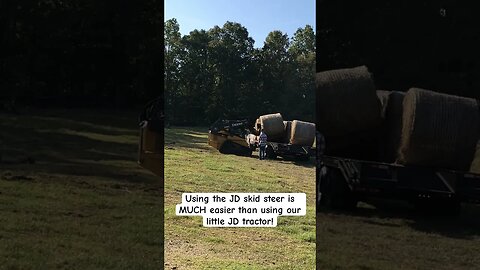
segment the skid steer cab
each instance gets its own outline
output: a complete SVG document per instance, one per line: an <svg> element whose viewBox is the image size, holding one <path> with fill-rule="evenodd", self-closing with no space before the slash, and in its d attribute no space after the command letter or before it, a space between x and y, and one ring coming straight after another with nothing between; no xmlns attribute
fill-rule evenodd
<svg viewBox="0 0 480 270"><path fill-rule="evenodd" d="M249 134L252 134L248 128L248 120L227 120L219 119L209 127L208 144L216 149L220 152L224 154L232 154L242 156L251 156L253 150L255 150L255 145L250 144L247 139Z"/></svg>
<svg viewBox="0 0 480 270"><path fill-rule="evenodd" d="M148 170L161 177L162 181L164 176L164 124L163 103L162 99L158 98L148 103L142 112L139 117L139 127L140 131L138 153L138 161L139 165Z"/></svg>

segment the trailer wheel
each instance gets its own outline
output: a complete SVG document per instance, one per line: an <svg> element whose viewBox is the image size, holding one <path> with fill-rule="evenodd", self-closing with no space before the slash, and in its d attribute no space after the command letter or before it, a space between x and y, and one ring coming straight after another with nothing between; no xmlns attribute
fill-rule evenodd
<svg viewBox="0 0 480 270"><path fill-rule="evenodd" d="M268 145L267 144L266 151L266 155L268 159L276 159L277 157L277 156L274 151L272 147Z"/></svg>
<svg viewBox="0 0 480 270"><path fill-rule="evenodd" d="M346 182L341 175L338 169L334 169L325 167L322 167L319 174L319 182L317 185L318 188L317 193L317 202L319 203L318 208L326 208L342 210L352 210L356 208L357 203L356 199L350 190Z"/></svg>
<svg viewBox="0 0 480 270"><path fill-rule="evenodd" d="M220 146L219 152L223 154L232 154L242 156L247 156L247 157L251 156L252 152L252 151L249 147L245 147L238 144L234 143L231 141L225 141L221 147Z"/></svg>
<svg viewBox="0 0 480 270"><path fill-rule="evenodd" d="M445 215L452 216L459 216L461 213L461 202L458 200L452 200L454 201L450 201L446 206L445 204Z"/></svg>

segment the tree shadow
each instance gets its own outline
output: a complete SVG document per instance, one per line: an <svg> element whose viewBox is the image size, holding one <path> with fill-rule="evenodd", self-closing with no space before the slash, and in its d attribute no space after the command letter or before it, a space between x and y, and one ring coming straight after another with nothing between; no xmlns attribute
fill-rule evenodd
<svg viewBox="0 0 480 270"><path fill-rule="evenodd" d="M209 149L208 140L208 130L200 128L165 128L165 146L168 150L169 147L172 148L180 147L185 148Z"/></svg>
<svg viewBox="0 0 480 270"><path fill-rule="evenodd" d="M33 116L25 115L16 116L0 114L0 152L2 156L0 167L5 170L12 170L19 174L43 173L106 178L117 181L123 181L135 183L143 182L148 183L159 181L152 174L140 168L136 162L138 151L137 139L139 134L135 126L115 125L116 120L106 121L110 117L115 118L116 114L103 115L103 121L113 123L108 126L94 121L90 122L86 121L83 114L77 115L71 112L68 119L46 115L37 115ZM21 162L26 159L35 162Z"/></svg>
<svg viewBox="0 0 480 270"><path fill-rule="evenodd" d="M314 168L316 166L316 162L314 158L310 158L310 159L305 161L299 160L298 159L293 161L294 164L298 166L301 166L309 168Z"/></svg>

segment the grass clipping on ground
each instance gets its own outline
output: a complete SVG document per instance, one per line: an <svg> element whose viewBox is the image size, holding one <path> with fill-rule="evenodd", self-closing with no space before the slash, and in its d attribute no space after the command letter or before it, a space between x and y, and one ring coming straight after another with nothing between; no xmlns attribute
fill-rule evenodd
<svg viewBox="0 0 480 270"><path fill-rule="evenodd" d="M260 161L252 157L242 157L222 154L207 145L208 129L172 128L165 131L165 269L315 269L315 174L314 161L297 164L291 161L277 160ZM202 217L175 216L175 205L181 203L181 194L185 192L303 192L307 194L307 215L299 217L278 217L278 227L272 228L203 228Z"/></svg>

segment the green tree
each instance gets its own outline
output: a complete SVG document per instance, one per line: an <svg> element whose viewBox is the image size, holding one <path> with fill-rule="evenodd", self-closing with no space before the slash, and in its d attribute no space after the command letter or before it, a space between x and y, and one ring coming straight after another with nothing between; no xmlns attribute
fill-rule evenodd
<svg viewBox="0 0 480 270"><path fill-rule="evenodd" d="M179 91L180 82L179 72L180 74L181 61L180 56L184 50L181 41L181 35L179 31L179 25L176 19L174 18L165 22L164 33L164 86L165 108L166 113L165 116L166 122L172 121L176 120L179 103L181 95Z"/></svg>
<svg viewBox="0 0 480 270"><path fill-rule="evenodd" d="M179 72L180 76L179 92L181 95L181 99L179 102L181 113L184 117L185 124L207 124L205 110L208 106L208 100L209 92L212 87L213 83L211 68L209 64L209 49L208 45L211 39L205 30L195 30L182 37L183 54L180 57L182 66Z"/></svg>
<svg viewBox="0 0 480 270"><path fill-rule="evenodd" d="M288 99L284 97L287 92L291 77L291 62L292 58L288 52L289 44L289 39L287 34L284 34L280 31L272 31L267 36L261 52L261 65L260 70L262 82L262 92L261 97L264 101L263 107L264 111L261 113L265 113L275 111L281 111L285 112L288 108L290 103Z"/></svg>
<svg viewBox="0 0 480 270"><path fill-rule="evenodd" d="M281 112L286 119L296 119L313 120L314 92L315 36L311 27L307 26L298 30L291 44L287 35L278 30L269 33L262 48L253 48L254 41L249 35L247 29L240 24L227 21L222 27L216 26L207 31L203 30L194 30L182 37L179 32L179 25L175 19L165 22L165 77L166 117L175 124L189 125L208 124L220 118L232 119L245 118L254 119L264 113Z"/></svg>
<svg viewBox="0 0 480 270"><path fill-rule="evenodd" d="M309 25L307 25L303 28L298 28L293 37L291 44L289 48L289 53L295 58L301 57L306 58L310 57L311 53L315 53L316 43L315 34L312 27Z"/></svg>
<svg viewBox="0 0 480 270"><path fill-rule="evenodd" d="M292 56L292 76L293 76L291 88L286 95L290 99L292 103L296 103L305 105L294 111L292 117L313 121L314 119L312 110L315 106L315 83L314 85L316 59L315 36L313 29L310 25L306 25L305 28L299 28L295 33L292 39L293 40L290 46L289 51Z"/></svg>
<svg viewBox="0 0 480 270"><path fill-rule="evenodd" d="M212 120L219 117L236 118L244 116L244 105L248 97L248 91L249 79L247 75L250 71L253 49L254 40L248 36L248 30L239 23L230 22L226 22L222 28L216 26L208 31L211 38L209 45L210 52L209 63L212 70L213 84L210 94L209 106L207 108L208 120Z"/></svg>

